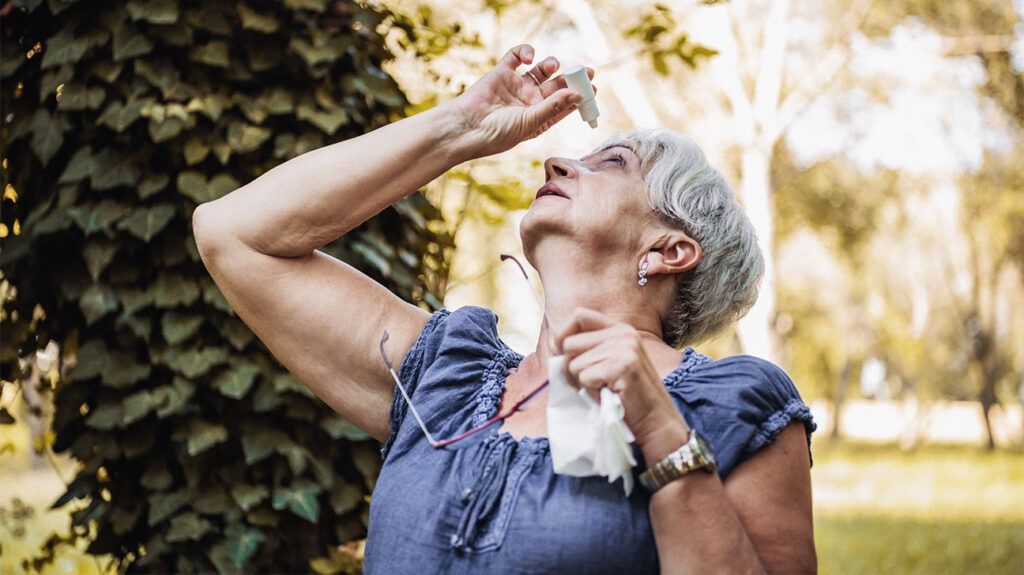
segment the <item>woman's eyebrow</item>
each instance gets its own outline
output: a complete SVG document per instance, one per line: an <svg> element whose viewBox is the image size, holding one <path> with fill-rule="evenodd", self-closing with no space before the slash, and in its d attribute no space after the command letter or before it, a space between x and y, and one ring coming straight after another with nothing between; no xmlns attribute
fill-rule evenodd
<svg viewBox="0 0 1024 575"><path fill-rule="evenodd" d="M630 146L626 144L623 143L613 144L606 146L590 155L588 156L595 156L615 147L622 147L627 149L631 151L635 157L639 158L639 157L636 151ZM585 161L585 157L582 161Z"/></svg>

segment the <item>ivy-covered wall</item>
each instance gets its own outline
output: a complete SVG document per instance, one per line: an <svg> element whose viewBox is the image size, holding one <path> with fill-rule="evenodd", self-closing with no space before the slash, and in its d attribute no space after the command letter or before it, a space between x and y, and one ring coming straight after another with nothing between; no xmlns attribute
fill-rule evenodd
<svg viewBox="0 0 1024 575"><path fill-rule="evenodd" d="M54 340L62 347L61 362L75 360L67 378L54 384L53 450L78 458L83 466L55 507L83 499L67 541L55 536L32 567L41 568L56 547L86 537L90 554L112 554L125 572L309 572L313 557L320 572L355 569L334 547L365 535L368 501L379 466L378 445L314 397L280 365L235 314L202 266L190 229L193 210L303 152L374 129L404 115L410 102L382 66L391 56L382 37L390 30L402 30L403 46L438 53L446 41L423 37L416 20L369 3L319 0L133 0L127 2L24 0L6 3L2 21L0 148L4 194L2 220L10 232L0 240L3 276L13 288L13 298L3 303L0 378L15 386L25 376L20 360ZM416 193L323 250L363 270L405 298L431 310L440 306L452 245L436 209Z"/></svg>

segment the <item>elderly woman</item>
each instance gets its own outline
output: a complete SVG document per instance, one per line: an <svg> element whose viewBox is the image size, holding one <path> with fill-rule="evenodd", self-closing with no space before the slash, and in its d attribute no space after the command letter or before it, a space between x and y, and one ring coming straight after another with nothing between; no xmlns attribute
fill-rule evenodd
<svg viewBox="0 0 1024 575"><path fill-rule="evenodd" d="M302 154L195 212L193 229L204 263L238 314L284 365L327 404L382 443L383 464L371 501L365 567L369 573L735 573L816 571L810 484L810 435L816 427L792 380L774 364L745 355L714 360L687 347L730 325L754 302L763 265L751 225L721 176L691 141L665 130L641 129L618 136L580 159L553 157L545 162L545 182L520 226L524 252L544 283L546 319L535 350L523 357L499 339L494 312L476 305L430 313L404 301L356 269L317 250L463 161L499 153L542 133L573 112L579 98L556 73L559 63L550 56L521 74L516 69L533 63L534 49L525 43L507 52L496 67L453 100L355 138ZM625 496L619 481L554 474L547 432L546 393L542 389L524 409L510 409L547 380L549 359L564 355L567 380L592 392L608 386L620 397L639 463L632 472L644 487ZM464 449L438 449L445 441L491 420L497 413L512 413ZM398 359L395 378L386 358Z"/></svg>

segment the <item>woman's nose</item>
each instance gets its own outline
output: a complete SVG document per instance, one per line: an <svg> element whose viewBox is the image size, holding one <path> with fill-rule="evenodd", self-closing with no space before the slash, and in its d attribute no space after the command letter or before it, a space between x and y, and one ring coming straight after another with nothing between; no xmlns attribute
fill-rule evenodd
<svg viewBox="0 0 1024 575"><path fill-rule="evenodd" d="M553 178L557 177L562 178L576 177L576 170L572 164L572 160L560 157L551 157L546 160L544 164L546 177L545 181L549 181Z"/></svg>

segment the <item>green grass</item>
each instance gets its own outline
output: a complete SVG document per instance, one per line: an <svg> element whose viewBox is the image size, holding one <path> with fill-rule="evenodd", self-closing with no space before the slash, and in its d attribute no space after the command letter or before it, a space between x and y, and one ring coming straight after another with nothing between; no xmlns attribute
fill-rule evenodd
<svg viewBox="0 0 1024 575"><path fill-rule="evenodd" d="M814 484L815 534L821 574L927 573L1024 574L1024 454L1008 451L987 452L979 448L960 446L924 446L908 453L890 445L850 444L835 445L824 441L813 445L815 461L811 476Z"/></svg>

